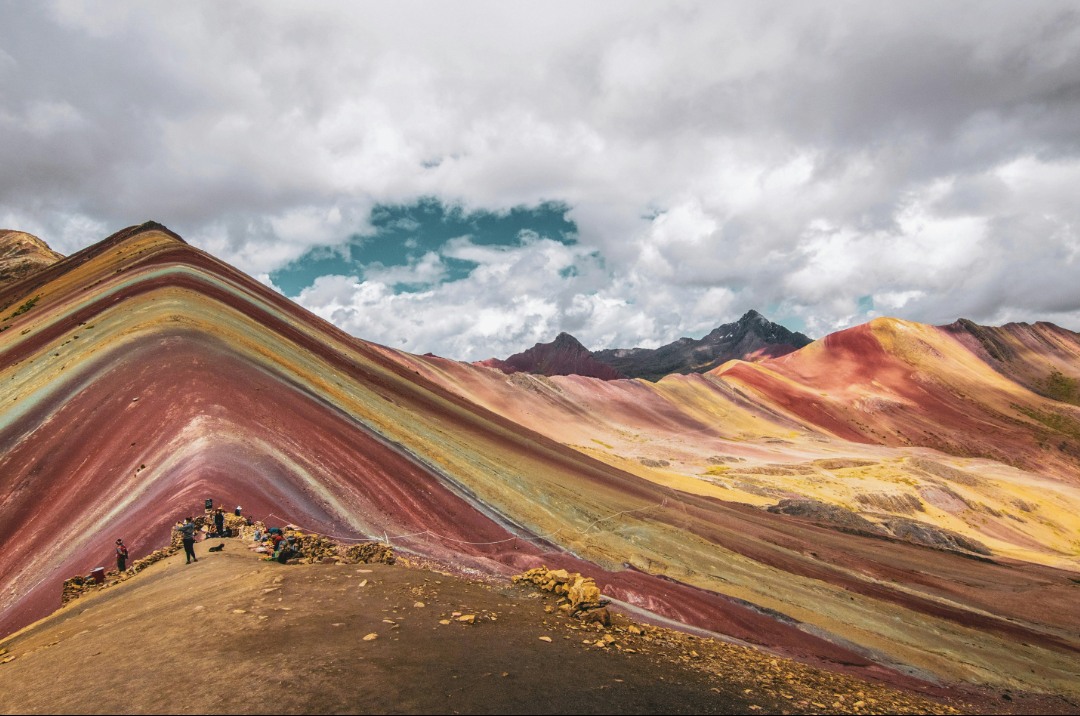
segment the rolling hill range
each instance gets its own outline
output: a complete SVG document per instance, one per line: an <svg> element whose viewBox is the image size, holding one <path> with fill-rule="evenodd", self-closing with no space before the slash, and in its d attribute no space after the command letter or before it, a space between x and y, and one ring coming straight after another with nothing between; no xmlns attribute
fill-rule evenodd
<svg viewBox="0 0 1080 716"><path fill-rule="evenodd" d="M975 333L883 319L826 337L787 355L754 363L733 361L702 374L668 376L658 381L535 376L396 351L349 336L158 225L144 223L0 287L0 518L14 547L0 551L0 634L10 633L59 607L61 581L105 562L114 538L122 535L138 557L167 542L172 524L207 498L342 539L387 538L396 548L468 573L504 577L542 563L591 574L617 604L777 651L807 662L905 686L926 679L1080 697L1080 616L1077 612L1080 408L1052 396L1076 374L1075 334L1057 330L1055 351L989 362ZM999 340L1038 353L1040 343L1003 328Z"/></svg>

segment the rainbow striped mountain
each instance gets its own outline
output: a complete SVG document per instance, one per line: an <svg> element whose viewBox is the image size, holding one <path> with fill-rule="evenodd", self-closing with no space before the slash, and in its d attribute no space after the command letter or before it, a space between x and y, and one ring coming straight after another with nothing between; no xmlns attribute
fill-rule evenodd
<svg viewBox="0 0 1080 716"><path fill-rule="evenodd" d="M155 223L129 228L67 258L52 257L14 274L0 289L0 520L0 634L8 634L59 607L61 581L99 564L119 533L142 554L166 543L174 521L207 496L330 535L388 539L398 548L469 573L505 577L541 563L591 574L614 603L834 668L896 681L924 679L1080 696L1080 335L1046 323L984 327L965 321L938 327L882 318L826 337L781 357L729 362L702 374L672 375L655 382L503 373L492 368L402 352L353 338Z"/></svg>

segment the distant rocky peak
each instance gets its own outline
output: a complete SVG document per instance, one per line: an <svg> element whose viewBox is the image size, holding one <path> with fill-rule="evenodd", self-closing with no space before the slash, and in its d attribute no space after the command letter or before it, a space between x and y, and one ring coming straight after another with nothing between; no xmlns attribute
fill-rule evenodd
<svg viewBox="0 0 1080 716"><path fill-rule="evenodd" d="M616 349L597 351L592 354L595 359L611 366L626 376L655 380L672 373L704 373L731 359L755 361L785 355L812 342L810 338L773 322L752 308L736 321L718 326L700 340L684 337L657 349Z"/></svg>
<svg viewBox="0 0 1080 716"><path fill-rule="evenodd" d="M33 235L20 231L0 229L0 290L32 275L63 259L62 255L52 250L44 241Z"/></svg>
<svg viewBox="0 0 1080 716"><path fill-rule="evenodd" d="M574 351L588 353L588 349L569 333L564 332L560 332L550 345L560 350L572 350ZM538 343L537 346L545 345Z"/></svg>
<svg viewBox="0 0 1080 716"><path fill-rule="evenodd" d="M52 250L45 241L31 234L16 230L0 229L0 259L32 256L54 261L62 259L62 255Z"/></svg>
<svg viewBox="0 0 1080 716"><path fill-rule="evenodd" d="M482 365L499 369L506 373L523 372L550 376L559 375L579 375L611 380L623 377L617 370L603 363L594 360L592 353L573 336L563 331L550 343L537 343L533 347L504 360L492 359L481 362Z"/></svg>
<svg viewBox="0 0 1080 716"><path fill-rule="evenodd" d="M669 344L656 349L637 348L590 351L569 333L561 332L549 343L538 343L529 349L503 360L493 358L480 363L509 373L524 372L546 375L567 375L572 374L609 379L624 377L658 380L671 373L704 373L731 359L756 361L787 354L810 343L812 339L770 321L758 311L751 309L735 322L721 325L701 339L682 337Z"/></svg>

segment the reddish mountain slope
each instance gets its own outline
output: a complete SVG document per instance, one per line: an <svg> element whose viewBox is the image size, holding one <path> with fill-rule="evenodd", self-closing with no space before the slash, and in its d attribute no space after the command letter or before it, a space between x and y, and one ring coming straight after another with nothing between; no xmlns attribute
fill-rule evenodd
<svg viewBox="0 0 1080 716"><path fill-rule="evenodd" d="M757 364L732 362L714 371L719 377L749 390L787 414L848 440L896 446L915 445L935 448L952 455L987 458L1011 465L1045 471L1076 485L1080 456L1080 409L1040 397L994 370L947 330L893 319L877 319L867 324L835 333L791 355Z"/></svg>

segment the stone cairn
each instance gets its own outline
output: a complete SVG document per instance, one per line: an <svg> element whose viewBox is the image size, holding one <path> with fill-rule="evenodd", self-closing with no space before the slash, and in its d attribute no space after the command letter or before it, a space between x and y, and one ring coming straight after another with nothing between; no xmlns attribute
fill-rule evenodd
<svg viewBox="0 0 1080 716"><path fill-rule="evenodd" d="M564 569L550 570L545 565L527 571L512 578L513 583L531 583L543 591L549 592L559 596L557 609L571 616L577 617L586 623L600 624L605 627L611 627L611 616L606 607L608 600L602 599L600 590L593 578L583 576L579 573L570 573Z"/></svg>
<svg viewBox="0 0 1080 716"><path fill-rule="evenodd" d="M284 533L286 539L292 538L292 548L298 555L287 562L291 564L337 563L345 564L372 563L395 564L396 558L393 549L390 545L380 542L367 542L345 546L326 536L304 532L286 526Z"/></svg>

